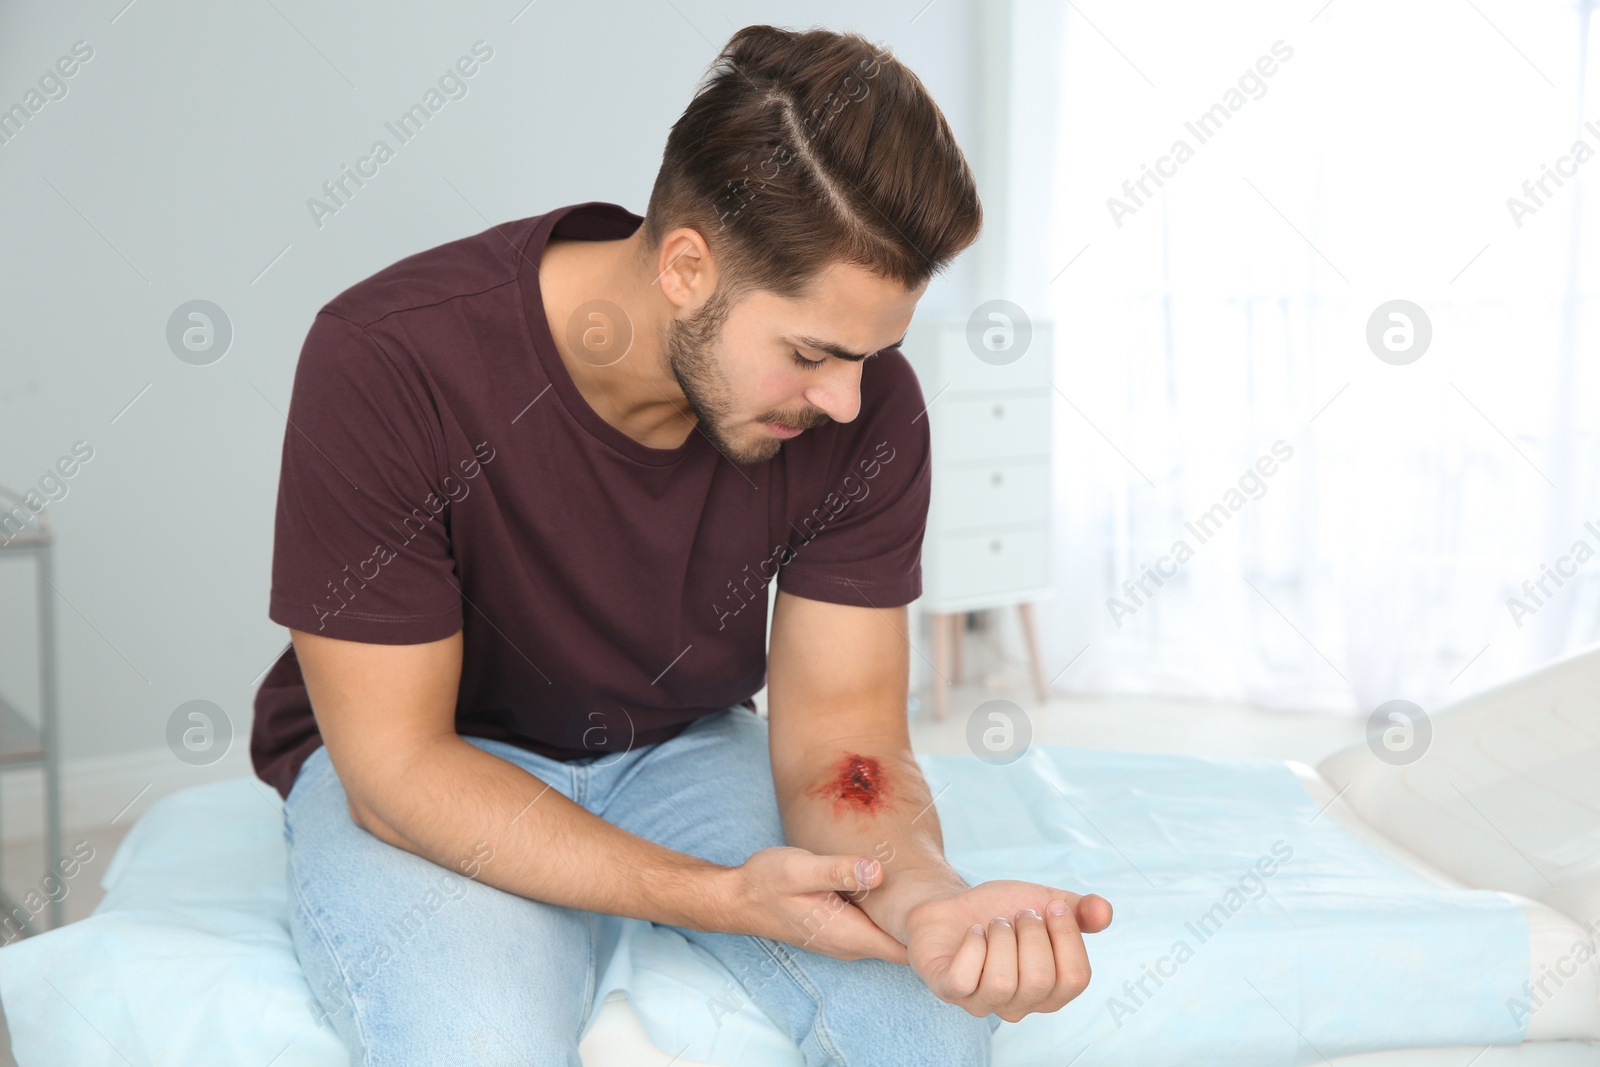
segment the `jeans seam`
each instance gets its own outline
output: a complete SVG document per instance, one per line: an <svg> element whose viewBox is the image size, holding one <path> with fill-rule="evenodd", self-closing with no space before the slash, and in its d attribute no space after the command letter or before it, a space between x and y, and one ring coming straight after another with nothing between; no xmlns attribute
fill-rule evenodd
<svg viewBox="0 0 1600 1067"><path fill-rule="evenodd" d="M596 972L596 940L594 934L595 923L599 920L594 911L586 911L585 933L587 946L586 986L581 1002L588 1005L587 1012L580 1025L580 1034L588 1025L589 1019L593 1016L596 1010L594 999L598 980Z"/></svg>
<svg viewBox="0 0 1600 1067"><path fill-rule="evenodd" d="M756 942L774 959L805 996L812 1001L815 1008L814 1019L811 1030L819 1046L829 1058L844 1067L848 1066L831 1030L824 1021L825 1005L820 992L805 973L803 965L789 958L789 953L784 950L785 943L772 941L761 937L755 937Z"/></svg>
<svg viewBox="0 0 1600 1067"><path fill-rule="evenodd" d="M367 1061L370 1044L365 1032L357 1002L358 996L355 983L342 957L326 933L318 915L308 904L300 889L298 879L290 877L290 887L295 903L304 914L316 937L333 962L343 982L350 1006L352 1022L361 1045L363 1061Z"/></svg>

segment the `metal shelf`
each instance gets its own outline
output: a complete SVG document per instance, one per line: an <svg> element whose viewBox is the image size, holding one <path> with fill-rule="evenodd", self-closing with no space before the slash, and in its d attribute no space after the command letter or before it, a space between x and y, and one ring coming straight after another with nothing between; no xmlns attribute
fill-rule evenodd
<svg viewBox="0 0 1600 1067"><path fill-rule="evenodd" d="M45 513L33 514L18 495L0 485L0 559L12 553L30 555L36 567L40 704L37 724L0 694L0 772L38 767L44 772L45 847L46 873L59 873L62 867L61 806L57 723L56 650L52 572L54 535ZM35 915L0 888L0 902L6 913L0 916L0 929L8 943L13 922L25 937L39 933ZM64 921L64 895L49 900L50 929L60 928ZM20 514L26 521L15 522Z"/></svg>

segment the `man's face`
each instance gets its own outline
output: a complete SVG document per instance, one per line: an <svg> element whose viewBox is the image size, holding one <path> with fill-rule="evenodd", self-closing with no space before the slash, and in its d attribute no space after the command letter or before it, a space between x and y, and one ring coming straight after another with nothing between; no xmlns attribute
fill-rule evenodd
<svg viewBox="0 0 1600 1067"><path fill-rule="evenodd" d="M851 422L859 412L862 362L843 358L818 345L831 345L849 354L868 356L901 340L925 285L912 292L855 266L837 265L824 272L806 299L785 299L766 292L751 293L735 305L727 301L720 287L694 315L669 322L663 342L669 365L699 423L699 428L720 451L739 464L758 464L773 458L788 434L782 428L806 430L834 421Z"/></svg>

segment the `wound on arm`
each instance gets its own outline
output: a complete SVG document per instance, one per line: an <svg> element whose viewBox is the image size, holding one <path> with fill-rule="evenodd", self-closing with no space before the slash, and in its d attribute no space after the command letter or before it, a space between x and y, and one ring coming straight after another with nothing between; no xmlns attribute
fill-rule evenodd
<svg viewBox="0 0 1600 1067"><path fill-rule="evenodd" d="M874 815L885 807L888 791L886 777L881 762L874 757L850 753L845 753L838 759L832 776L806 790L808 796L834 801L835 812L852 811Z"/></svg>

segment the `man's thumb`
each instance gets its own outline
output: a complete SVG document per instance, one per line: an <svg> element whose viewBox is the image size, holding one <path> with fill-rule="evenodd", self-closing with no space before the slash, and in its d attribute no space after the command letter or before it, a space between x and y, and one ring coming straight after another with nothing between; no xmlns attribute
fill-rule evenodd
<svg viewBox="0 0 1600 1067"><path fill-rule="evenodd" d="M1087 933L1096 933L1108 928L1112 918L1112 908L1108 900L1096 894L1088 894L1079 898L1075 911L1077 922L1081 931Z"/></svg>
<svg viewBox="0 0 1600 1067"><path fill-rule="evenodd" d="M864 856L845 854L815 857L819 866L816 872L824 886L840 892L850 892L873 887L881 881L882 867L877 860Z"/></svg>

